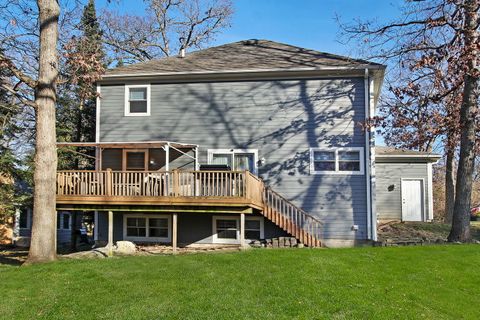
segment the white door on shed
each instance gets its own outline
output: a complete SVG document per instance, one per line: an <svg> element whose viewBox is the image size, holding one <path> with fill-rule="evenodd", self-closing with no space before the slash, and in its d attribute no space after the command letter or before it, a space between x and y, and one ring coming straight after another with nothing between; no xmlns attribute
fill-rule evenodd
<svg viewBox="0 0 480 320"><path fill-rule="evenodd" d="M419 179L403 179L401 184L402 206L402 221L423 221L423 201L424 197L423 192L423 180Z"/></svg>

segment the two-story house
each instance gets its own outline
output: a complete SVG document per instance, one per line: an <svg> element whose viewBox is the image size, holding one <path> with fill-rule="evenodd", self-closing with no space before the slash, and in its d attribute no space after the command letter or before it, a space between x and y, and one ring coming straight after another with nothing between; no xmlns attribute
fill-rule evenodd
<svg viewBox="0 0 480 320"><path fill-rule="evenodd" d="M374 130L363 125L374 114L384 75L385 65L325 53L265 40L246 40L177 56L124 66L109 70L98 83L96 139L95 143L69 144L96 147L96 171L58 171L57 210L95 210L95 240L111 243L118 240L170 243L174 246L224 243L244 245L249 240L291 235L308 246L362 243L376 239L376 191ZM430 206L424 195L422 208Z"/></svg>

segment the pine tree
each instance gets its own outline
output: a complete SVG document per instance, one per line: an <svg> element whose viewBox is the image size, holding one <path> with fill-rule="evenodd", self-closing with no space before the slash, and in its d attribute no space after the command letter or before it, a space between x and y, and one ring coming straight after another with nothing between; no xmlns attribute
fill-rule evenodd
<svg viewBox="0 0 480 320"><path fill-rule="evenodd" d="M60 140L74 142L93 142L95 138L96 94L95 81L99 78L106 68L105 55L102 42L102 32L96 14L94 1L90 0L84 9L79 26L80 35L74 38L65 46L66 54L65 69L68 80L67 87L60 99L59 124L58 131ZM73 169L91 169L94 164L91 158L82 157L77 153L63 152L59 155L61 159L59 163L60 168ZM80 153L92 155L92 150L83 148L76 150Z"/></svg>

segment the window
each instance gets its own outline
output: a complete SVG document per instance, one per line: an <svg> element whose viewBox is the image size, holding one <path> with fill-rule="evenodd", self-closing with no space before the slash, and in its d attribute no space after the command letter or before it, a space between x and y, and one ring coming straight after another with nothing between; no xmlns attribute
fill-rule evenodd
<svg viewBox="0 0 480 320"><path fill-rule="evenodd" d="M310 150L310 170L312 174L364 174L363 155L363 147L353 147L351 148L338 148L334 149L312 148Z"/></svg>
<svg viewBox="0 0 480 320"><path fill-rule="evenodd" d="M134 86L125 86L125 116L150 116L150 85L136 85Z"/></svg>
<svg viewBox="0 0 480 320"><path fill-rule="evenodd" d="M68 230L71 228L70 219L70 214L68 213L58 213L57 216L57 229L60 230Z"/></svg>
<svg viewBox="0 0 480 320"><path fill-rule="evenodd" d="M245 150L237 149L214 149L212 150L208 150L208 154L209 164L221 164L228 165L232 170L237 171L242 171L247 170L255 174L257 173L257 169L258 149L249 149Z"/></svg>
<svg viewBox="0 0 480 320"><path fill-rule="evenodd" d="M261 221L259 220L247 220L246 218L245 225L245 238L248 239L253 240L257 240L261 239Z"/></svg>
<svg viewBox="0 0 480 320"><path fill-rule="evenodd" d="M127 236L130 237L146 237L146 218L127 218Z"/></svg>
<svg viewBox="0 0 480 320"><path fill-rule="evenodd" d="M146 171L148 166L147 159L148 161L148 150L138 149L131 150L124 150L123 155L124 161L122 166L124 171Z"/></svg>
<svg viewBox="0 0 480 320"><path fill-rule="evenodd" d="M240 217L224 216L225 217L217 216L213 216L213 243L221 243L238 244L240 240ZM245 217L245 240L255 240L264 239L264 221L263 217L253 216L249 217Z"/></svg>
<svg viewBox="0 0 480 320"><path fill-rule="evenodd" d="M70 215L68 214L63 214L62 229L68 230L69 228L70 230Z"/></svg>
<svg viewBox="0 0 480 320"><path fill-rule="evenodd" d="M216 220L216 224L217 236L218 239L237 239L237 221L235 220L222 220L218 219L220 220Z"/></svg>
<svg viewBox="0 0 480 320"><path fill-rule="evenodd" d="M149 219L149 236L152 237L167 238L168 236L168 219L162 218L153 218Z"/></svg>
<svg viewBox="0 0 480 320"><path fill-rule="evenodd" d="M27 208L22 208L19 213L19 228L22 229L29 229L29 219L30 221L29 213L29 209Z"/></svg>
<svg viewBox="0 0 480 320"><path fill-rule="evenodd" d="M124 240L141 241L146 241L171 242L170 236L171 223L170 216L164 215L147 215L129 214L124 216Z"/></svg>

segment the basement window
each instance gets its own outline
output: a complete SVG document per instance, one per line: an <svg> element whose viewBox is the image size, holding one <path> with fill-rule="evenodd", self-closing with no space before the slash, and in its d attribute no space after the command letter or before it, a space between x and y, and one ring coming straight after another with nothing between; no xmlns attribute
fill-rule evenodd
<svg viewBox="0 0 480 320"><path fill-rule="evenodd" d="M169 215L152 215L130 214L124 214L124 229L123 236L124 240L143 242L171 242L171 219Z"/></svg>
<svg viewBox="0 0 480 320"><path fill-rule="evenodd" d="M213 216L213 237L214 243L221 243L238 244L240 240L240 217L222 216ZM245 240L255 240L264 239L264 221L263 217L255 216L245 217Z"/></svg>
<svg viewBox="0 0 480 320"><path fill-rule="evenodd" d="M310 170L311 174L364 174L364 147L352 147L348 148L310 148Z"/></svg>
<svg viewBox="0 0 480 320"><path fill-rule="evenodd" d="M131 85L129 86L125 86L125 116L150 116L150 85Z"/></svg>

